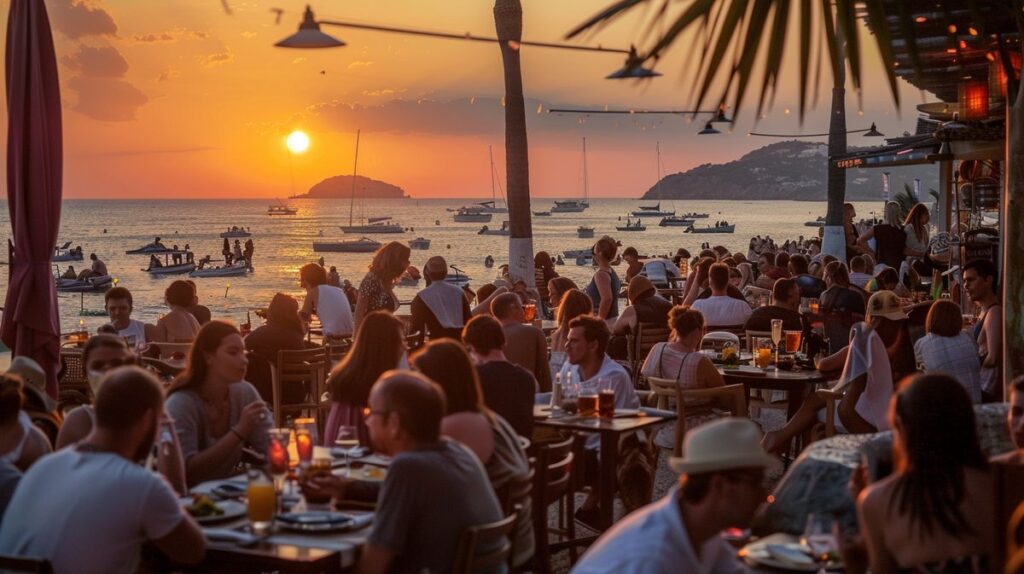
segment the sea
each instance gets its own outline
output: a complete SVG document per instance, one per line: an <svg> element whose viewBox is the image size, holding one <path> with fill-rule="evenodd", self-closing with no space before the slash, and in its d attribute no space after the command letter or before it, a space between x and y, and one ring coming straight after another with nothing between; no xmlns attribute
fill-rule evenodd
<svg viewBox="0 0 1024 574"><path fill-rule="evenodd" d="M148 266L148 255L127 255L125 251L144 246L159 236L166 246L189 244L198 259L207 254L223 264L221 232L234 225L250 229L255 246L254 272L239 278L196 278L201 303L209 307L215 317L242 323L248 319L259 321L252 311L266 307L276 292L290 293L301 301L304 293L299 284L298 268L323 256L327 267L336 266L342 278L358 285L373 254L313 253L313 242L360 238L343 233L338 226L349 223L349 201L299 198L288 203L299 210L295 216L267 216L268 200L137 200L64 200L58 244L69 241L84 248L85 261L72 263L77 271L88 265L88 254L94 252L105 262L111 275L134 294L134 318L151 323L165 313L164 290L174 280L188 275L152 277L142 269ZM729 250L746 252L750 237L771 235L777 242L817 234L818 229L803 224L825 214L826 202L794 201L661 201L662 209L710 214L698 226L725 220L737 226L734 234L689 234L677 227L658 227L659 218L645 218L646 232L616 232L629 212L656 202L633 199L592 198L586 212L533 217L534 249L548 251L553 257L565 250L588 249L596 239L578 239L575 229L582 224L596 228L595 238L607 234L645 255L668 255L681 246L695 253L703 242L725 245ZM370 236L379 241L408 241L420 236L431 240L430 250L412 250L411 264L421 268L429 256L441 255L471 278L473 289L496 278L499 264L507 261L508 237L477 235L482 223L454 223L450 210L485 199L409 199L367 200L358 205L355 218L389 216L408 230L403 234ZM61 332L95 329L105 322L103 293L58 293ZM568 258L557 270L582 286L588 282L594 269ZM859 218L881 212L884 204L880 201L855 203ZM5 204L0 210L0 239L10 237L9 214ZM552 198L533 198L532 211L548 210L552 205ZM397 287L400 300L411 301L418 287ZM9 274L0 270L0 293L6 294ZM508 214L494 214L490 228L499 228ZM486 256L494 257L494 268L485 267ZM54 270L63 272L67 263L56 263Z"/></svg>

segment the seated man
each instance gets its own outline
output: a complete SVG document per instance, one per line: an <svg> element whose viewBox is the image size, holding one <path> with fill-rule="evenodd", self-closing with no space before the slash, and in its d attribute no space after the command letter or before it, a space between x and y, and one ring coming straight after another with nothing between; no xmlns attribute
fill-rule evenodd
<svg viewBox="0 0 1024 574"><path fill-rule="evenodd" d="M388 371L373 385L365 411L370 440L376 450L393 458L379 496L374 522L356 570L361 573L407 572L447 572L452 570L460 538L465 529L501 520L502 512L483 466L467 447L440 436L440 426L446 410L444 393L439 386L420 374L406 371ZM316 477L302 486L308 493L333 494L336 500L341 500L356 481L329 475ZM478 548L481 554L494 548Z"/></svg>
<svg viewBox="0 0 1024 574"><path fill-rule="evenodd" d="M491 313L502 325L505 336L505 345L504 352L510 362L520 366L533 374L538 383L541 392L551 391L551 375L548 360L547 342L543 332L533 325L524 323L525 313L520 297L514 293L504 293L494 298L491 303Z"/></svg>
<svg viewBox="0 0 1024 574"><path fill-rule="evenodd" d="M704 316L709 329L714 327L735 326L743 325L751 314L750 305L744 300L731 297L728 292L729 282L729 269L724 263L714 263L708 271L711 296L707 298L694 301L692 307L700 311Z"/></svg>
<svg viewBox="0 0 1024 574"><path fill-rule="evenodd" d="M87 279L91 277L98 277L108 275L107 267L103 261L99 259L95 253L90 253L90 259L92 262L90 269L83 270L78 277L79 280Z"/></svg>
<svg viewBox="0 0 1024 574"><path fill-rule="evenodd" d="M535 377L523 368L510 362L504 354L505 335L501 325L495 318L486 315L475 317L469 321L463 331L462 337L476 366L484 401L487 407L503 417L520 436L531 438L533 430L533 412L534 396L539 391Z"/></svg>
<svg viewBox="0 0 1024 574"><path fill-rule="evenodd" d="M640 261L638 252L635 247L627 247L622 253L622 259L626 262L628 266L626 271L625 280L627 283L634 277L640 274L644 267L644 263Z"/></svg>
<svg viewBox="0 0 1024 574"><path fill-rule="evenodd" d="M196 318L200 326L204 325L212 319L212 314L209 308L199 303L198 292L198 288L196 284L193 280L189 279L185 281L192 287L193 295L192 304L188 306L187 311Z"/></svg>
<svg viewBox="0 0 1024 574"><path fill-rule="evenodd" d="M772 292L772 305L756 308L743 326L746 331L771 331L771 320L776 319L783 319L783 330L801 331L802 340L806 340L811 331L809 322L799 313L800 299L799 290L794 279L780 279L775 282Z"/></svg>
<svg viewBox="0 0 1024 574"><path fill-rule="evenodd" d="M628 283L627 294L630 304L620 314L612 328L612 335L624 335L635 333L638 323L650 323L663 327L667 326L668 314L673 304L659 295L652 282L647 277L639 276Z"/></svg>
<svg viewBox="0 0 1024 574"><path fill-rule="evenodd" d="M132 293L125 287L115 287L105 292L105 305L110 321L110 325L116 330L118 335L124 338L127 343L137 350L144 348L147 343L147 328L151 331L155 327L130 318L133 311L133 300Z"/></svg>
<svg viewBox="0 0 1024 574"><path fill-rule="evenodd" d="M874 270L869 268L868 261L868 256L864 255L859 255L851 259L850 264L850 272L849 276L851 285L864 289L874 276L870 273Z"/></svg>
<svg viewBox="0 0 1024 574"><path fill-rule="evenodd" d="M777 467L778 461L764 452L758 444L759 431L754 423L747 419L730 418L701 425L687 434L683 458L672 458L668 465L680 474L679 483L662 499L631 514L604 533L573 568L573 574L689 573L728 574L748 571L736 556L736 551L720 534L727 528L747 528L768 494L763 485L766 469Z"/></svg>
<svg viewBox="0 0 1024 574"><path fill-rule="evenodd" d="M1015 464L1024 464L1024 376L1019 376L1010 384L1010 392L1009 409L1007 419L1010 435L1016 448L1017 449L994 458L993 462L1003 462Z"/></svg>
<svg viewBox="0 0 1024 574"><path fill-rule="evenodd" d="M169 312L159 319L155 327L147 337L150 341L175 343L193 341L200 328L199 324L195 317L188 311L188 307L192 305L195 297L193 288L186 281L175 280L167 288L165 292L165 300L169 308Z"/></svg>
<svg viewBox="0 0 1024 574"><path fill-rule="evenodd" d="M51 562L54 572L101 573L134 572L138 569L142 544L151 543L175 563L197 564L205 553L205 539L199 527L182 509L174 492L163 478L136 464L151 451L163 410L163 391L159 383L145 371L134 367L124 367L111 374L106 380L96 400L96 427L80 445L59 451L40 460L22 478L0 525L0 554L43 558Z"/></svg>
<svg viewBox="0 0 1024 574"><path fill-rule="evenodd" d="M442 256L432 256L427 262L424 269L429 285L416 294L411 304L412 332L419 332L433 339L445 337L459 340L462 329L471 316L469 302L461 288L444 280L448 273L448 264Z"/></svg>
<svg viewBox="0 0 1024 574"><path fill-rule="evenodd" d="M811 298L818 298L826 288L824 281L820 278L809 273L809 263L806 256L799 254L795 254L790 258L789 267L792 276L800 290L800 297Z"/></svg>

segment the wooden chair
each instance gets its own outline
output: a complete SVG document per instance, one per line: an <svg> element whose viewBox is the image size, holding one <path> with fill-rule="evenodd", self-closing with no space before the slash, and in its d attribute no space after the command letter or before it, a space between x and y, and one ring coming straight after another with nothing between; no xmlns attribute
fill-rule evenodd
<svg viewBox="0 0 1024 574"><path fill-rule="evenodd" d="M515 517L515 522L509 539L512 545L509 561L509 571L515 570L516 536L522 526L531 518L526 510L531 503L530 499L534 487L535 477L535 459L529 458L530 469L529 473L520 477L513 478L501 488L496 490L496 494L504 515ZM529 561L519 566L529 566Z"/></svg>
<svg viewBox="0 0 1024 574"><path fill-rule="evenodd" d="M333 366L340 362L347 354L351 349L353 343L351 339L333 339L325 342L323 346L326 350L328 359L330 365Z"/></svg>
<svg viewBox="0 0 1024 574"><path fill-rule="evenodd" d="M686 425L687 417L702 414L715 414L718 407L725 406L732 416L747 418L747 399L744 385L740 384L727 385L720 387L700 389L682 389L676 380L653 377L647 377L652 391L657 398L657 409L670 410L672 401L674 401L677 415L673 454L677 457L682 456L682 444L687 430Z"/></svg>
<svg viewBox="0 0 1024 574"><path fill-rule="evenodd" d="M52 574L53 570L51 564L48 560L18 556L0 555L0 572L26 574Z"/></svg>
<svg viewBox="0 0 1024 574"><path fill-rule="evenodd" d="M824 438L835 436L836 432L835 420L836 412L836 406L845 393L844 389L838 390L834 390L830 388L818 389L815 392L818 397L824 400L825 406Z"/></svg>
<svg viewBox="0 0 1024 574"><path fill-rule="evenodd" d="M575 539L574 502L574 495L571 482L572 476L573 449L575 437L571 436L562 441L545 443L534 443L531 448L535 463L534 484L532 498L532 519L534 524L535 560L537 572L549 572L552 547L549 541L549 535L552 531L548 522L548 509L551 504L559 503L560 516L567 519L565 529L554 529L554 533L560 537L567 537L570 541L564 544L570 551L570 559L574 562L577 557L576 547L570 542ZM562 544L556 544L556 551L561 550Z"/></svg>
<svg viewBox="0 0 1024 574"><path fill-rule="evenodd" d="M500 565L508 562L512 554L511 533L515 523L516 515L512 514L501 520L491 523L466 529L460 537L452 572L456 574L470 574L496 568ZM494 548L479 554L479 548Z"/></svg>
<svg viewBox="0 0 1024 574"><path fill-rule="evenodd" d="M640 372L644 362L651 350L657 343L668 341L672 330L668 327L662 327L655 324L639 322L635 333L627 336L627 361L629 365L629 371L635 386L639 386Z"/></svg>
<svg viewBox="0 0 1024 574"><path fill-rule="evenodd" d="M1005 462L992 463L995 533L995 537L992 558L993 572L1024 572L1024 517L1024 465Z"/></svg>
<svg viewBox="0 0 1024 574"><path fill-rule="evenodd" d="M282 427L285 412L298 412L307 411L317 416L319 412L320 398L325 389L327 372L329 368L327 350L323 347L292 351L282 350L278 352L277 360L272 372L273 412L276 426ZM303 385L307 391L306 400L298 403L282 404L282 393L285 385ZM322 419L318 416L318 422L322 424Z"/></svg>
<svg viewBox="0 0 1024 574"><path fill-rule="evenodd" d="M63 412L75 406L90 404L91 390L87 380L82 348L63 348L59 350L60 370L58 381L58 410Z"/></svg>

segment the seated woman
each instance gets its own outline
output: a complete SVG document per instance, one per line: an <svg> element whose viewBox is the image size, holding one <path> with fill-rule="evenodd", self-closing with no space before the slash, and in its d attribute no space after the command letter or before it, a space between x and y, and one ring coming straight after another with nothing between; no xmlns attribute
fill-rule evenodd
<svg viewBox="0 0 1024 574"><path fill-rule="evenodd" d="M169 308L169 312L162 316L153 327L146 329L146 340L153 342L167 342L171 343L186 342L192 342L196 337L200 329L200 325L196 318L187 310L193 303L195 295L194 287L185 281L176 280L167 287L165 294L165 300Z"/></svg>
<svg viewBox="0 0 1024 574"><path fill-rule="evenodd" d="M16 467L22 471L26 471L37 460L52 451L49 441L44 433L33 424L29 416L23 409L25 399L22 380L19 376L5 373L0 375L0 459Z"/></svg>
<svg viewBox="0 0 1024 574"><path fill-rule="evenodd" d="M882 290L887 290L892 291L900 297L908 298L912 296L911 292L903 283L899 281L899 273L893 268L889 267L885 267L876 274L873 279L869 281L866 288L871 292L876 292Z"/></svg>
<svg viewBox="0 0 1024 574"><path fill-rule="evenodd" d="M430 342L412 358L413 367L441 386L446 397L447 415L441 420L441 433L465 445L482 461L493 488L500 494L511 480L525 477L531 470L525 451L519 442L515 430L500 416L485 406L476 370L464 347L456 341L443 339ZM533 555L534 545L528 502L521 511L519 527L515 535L516 565L524 564Z"/></svg>
<svg viewBox="0 0 1024 574"><path fill-rule="evenodd" d="M216 319L204 325L198 334L189 355L187 368L172 384L164 407L175 422L185 464L187 483L191 486L203 481L231 476L242 459L244 448L248 446L261 456L265 452L268 442L267 429L272 423L272 418L257 390L244 379L248 362L242 337L234 325Z"/></svg>
<svg viewBox="0 0 1024 574"><path fill-rule="evenodd" d="M272 299L267 312L266 323L252 331L245 339L245 347L251 354L245 378L257 389L265 401L272 401L272 370L277 361L279 351L301 350L306 347L303 325L300 320L298 303L295 298L283 293L277 293ZM307 391L300 384L283 390L282 402L287 403L301 402Z"/></svg>
<svg viewBox="0 0 1024 574"><path fill-rule="evenodd" d="M894 434L894 458L898 462L895 473L866 488L858 497L857 506L861 532L866 546L871 573L879 574L902 572L988 572L987 562L993 550L993 542L1000 533L994 532L994 507L987 461L980 447L972 404L961 384L947 376L929 373L905 381L892 401L890 419Z"/></svg>
<svg viewBox="0 0 1024 574"><path fill-rule="evenodd" d="M850 331L849 345L835 354L820 361L817 368L822 371L832 370L838 363L843 365L842 377L834 389L845 389L845 393L836 406L835 427L839 433L871 433L888 429L886 413L895 382L915 370L912 349L906 327L906 315L901 308L897 297L890 290L873 294L869 301L866 320L854 325ZM825 400L812 393L781 430L766 432L763 443L768 452L778 453L785 449L794 436L811 430L813 426L824 419Z"/></svg>
<svg viewBox="0 0 1024 574"><path fill-rule="evenodd" d="M833 261L825 266L823 276L827 289L821 294L820 301L822 313L839 313L862 317L865 313L865 302L863 291L855 288L851 285L848 268L843 262Z"/></svg>
<svg viewBox="0 0 1024 574"><path fill-rule="evenodd" d="M565 292L578 288L576 284L569 278L560 276L550 280L547 285L549 306L551 313L549 318L554 319L559 305Z"/></svg>
<svg viewBox="0 0 1024 574"><path fill-rule="evenodd" d="M323 446L333 447L340 426L355 426L361 444L369 444L369 437L364 421L362 411L367 405L370 388L385 371L397 368L407 367L404 325L402 320L385 311L377 311L368 314L360 325L352 347L330 375L327 382L331 397L331 408L324 426Z"/></svg>
<svg viewBox="0 0 1024 574"><path fill-rule="evenodd" d="M724 385L724 379L709 358L699 351L705 328L704 319L700 311L681 306L674 306L669 313L668 324L672 331L670 341L655 344L646 357L641 373L646 376L676 380L682 389L694 389L720 387Z"/></svg>
<svg viewBox="0 0 1024 574"><path fill-rule="evenodd" d="M569 323L577 317L591 314L593 310L592 302L587 294L577 289L571 289L563 294L562 298L556 309L556 320L557 328L551 333L550 338L551 343L550 347L549 364L552 370L552 381L557 376L566 360L566 345L569 332Z"/></svg>
<svg viewBox="0 0 1024 574"><path fill-rule="evenodd" d="M977 346L972 336L963 329L963 317L959 306L949 300L940 300L933 303L928 313L925 325L926 335L914 343L914 349L917 362L925 373L944 373L951 376L963 385L973 403L978 404L982 401L981 382L981 364L977 351Z"/></svg>

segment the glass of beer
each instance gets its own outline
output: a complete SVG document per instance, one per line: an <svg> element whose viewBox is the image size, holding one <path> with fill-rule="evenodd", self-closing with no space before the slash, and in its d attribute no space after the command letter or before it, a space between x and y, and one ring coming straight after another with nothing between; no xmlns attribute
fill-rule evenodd
<svg viewBox="0 0 1024 574"><path fill-rule="evenodd" d="M533 303L528 303L523 305L524 311L524 323L532 323L536 317L536 305Z"/></svg>
<svg viewBox="0 0 1024 574"><path fill-rule="evenodd" d="M609 381L601 379L598 384L598 413L601 418L612 418L615 413L615 391Z"/></svg>
<svg viewBox="0 0 1024 574"><path fill-rule="evenodd" d="M249 474L247 487L248 519L252 530L254 534L260 535L269 531L275 514L277 501L274 484L264 472L259 470L252 470Z"/></svg>
<svg viewBox="0 0 1024 574"><path fill-rule="evenodd" d="M812 298L809 305L810 313L814 314L818 314L820 311L820 301L816 298Z"/></svg>
<svg viewBox="0 0 1024 574"><path fill-rule="evenodd" d="M577 401L580 416L598 416L599 407L598 402L598 386L594 383L582 383Z"/></svg>
<svg viewBox="0 0 1024 574"><path fill-rule="evenodd" d="M319 476L329 476L331 473L331 468L332 460L330 450L325 447L318 446L314 447L314 454L311 463L304 471L302 476L305 481ZM332 494L317 493L315 494L308 491L303 492L308 508L312 505L320 506L327 505L331 502Z"/></svg>
<svg viewBox="0 0 1024 574"><path fill-rule="evenodd" d="M753 339L755 347L754 352L754 356L755 366L761 368L765 368L770 365L772 349L771 340L763 337Z"/></svg>
<svg viewBox="0 0 1024 574"><path fill-rule="evenodd" d="M797 330L787 330L784 332L785 338L785 348L787 353L793 354L799 351L801 343L802 332Z"/></svg>
<svg viewBox="0 0 1024 574"><path fill-rule="evenodd" d="M313 448L316 442L316 428L314 419L308 418L295 419L295 425L296 447L300 467L304 468L311 463L313 455Z"/></svg>

